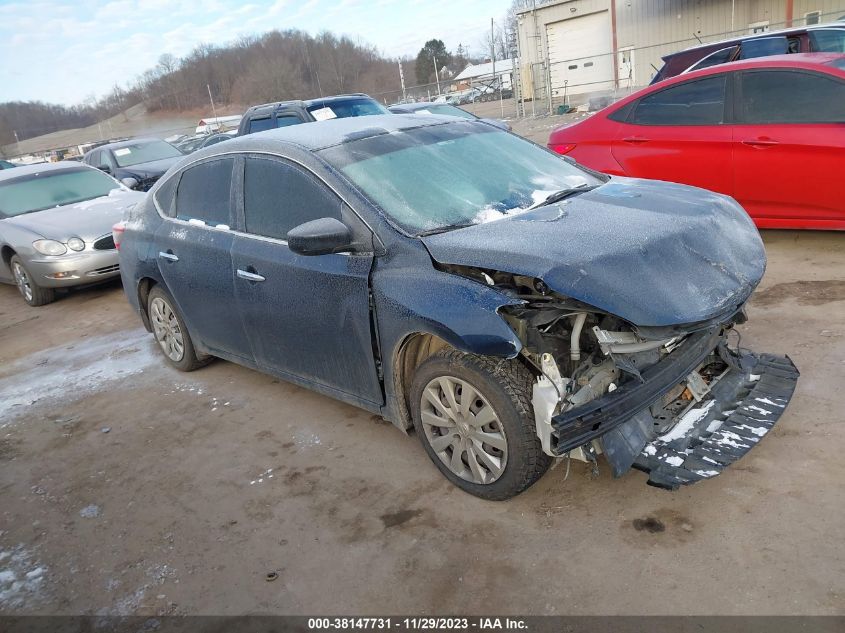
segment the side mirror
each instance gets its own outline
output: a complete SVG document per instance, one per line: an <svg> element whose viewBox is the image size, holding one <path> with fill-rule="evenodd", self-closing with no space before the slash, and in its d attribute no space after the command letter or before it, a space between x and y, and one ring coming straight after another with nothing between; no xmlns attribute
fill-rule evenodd
<svg viewBox="0 0 845 633"><path fill-rule="evenodd" d="M304 223L293 228L287 234L288 247L295 253L306 256L321 255L342 252L350 250L353 240L350 229L340 221L334 218L326 217Z"/></svg>
<svg viewBox="0 0 845 633"><path fill-rule="evenodd" d="M138 186L139 182L138 180L132 177L125 177L120 180L123 185L130 189L134 189Z"/></svg>
<svg viewBox="0 0 845 633"><path fill-rule="evenodd" d="M107 165L101 165L97 167L97 168L106 173L111 173L111 168Z"/></svg>

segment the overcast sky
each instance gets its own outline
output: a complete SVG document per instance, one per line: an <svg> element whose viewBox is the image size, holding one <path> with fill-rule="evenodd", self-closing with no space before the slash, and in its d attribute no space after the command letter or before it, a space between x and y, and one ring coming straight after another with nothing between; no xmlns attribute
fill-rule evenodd
<svg viewBox="0 0 845 633"><path fill-rule="evenodd" d="M298 28L313 34L325 30L358 38L374 45L387 56L415 55L427 39L438 37L453 51L459 43L470 46L470 52L480 53L479 43L488 31L491 16L500 21L511 0L173 0L0 0L0 101L35 100L76 105L91 95L101 96L117 84L122 86L156 63L160 55L168 52L180 58L199 43L223 44L244 35L285 28Z"/></svg>

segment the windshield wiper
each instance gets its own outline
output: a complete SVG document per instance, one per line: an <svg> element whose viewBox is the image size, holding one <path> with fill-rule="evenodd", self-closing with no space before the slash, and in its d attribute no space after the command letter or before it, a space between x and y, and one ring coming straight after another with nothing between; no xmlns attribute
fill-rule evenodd
<svg viewBox="0 0 845 633"><path fill-rule="evenodd" d="M431 229L417 234L418 237L424 237L441 233L457 229L471 227L469 226L474 226L478 223L474 222L465 222L461 223L451 224Z"/></svg>
<svg viewBox="0 0 845 633"><path fill-rule="evenodd" d="M563 200L572 196L587 192L597 188L601 186L601 183L596 185L581 185L571 188L562 190L555 192L548 196L543 200L530 206L527 210L529 210L555 203Z"/></svg>

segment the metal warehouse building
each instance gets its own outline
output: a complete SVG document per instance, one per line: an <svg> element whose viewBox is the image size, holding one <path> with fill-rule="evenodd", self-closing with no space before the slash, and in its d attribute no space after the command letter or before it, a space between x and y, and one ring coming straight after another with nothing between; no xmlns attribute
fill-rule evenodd
<svg viewBox="0 0 845 633"><path fill-rule="evenodd" d="M845 0L522 0L517 16L519 69L513 74L523 98L558 103L572 95L581 95L573 101L583 101L587 94L620 92L648 84L662 63L661 56L696 45L750 33L833 21L845 15Z"/></svg>

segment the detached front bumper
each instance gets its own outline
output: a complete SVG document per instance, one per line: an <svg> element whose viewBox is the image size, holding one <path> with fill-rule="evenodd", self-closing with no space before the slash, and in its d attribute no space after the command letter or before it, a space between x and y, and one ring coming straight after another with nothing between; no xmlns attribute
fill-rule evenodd
<svg viewBox="0 0 845 633"><path fill-rule="evenodd" d="M630 380L615 391L582 406L562 413L551 419L559 455L598 439L615 476L620 476L633 467L649 473L649 485L671 489L715 476L754 447L779 419L793 395L799 373L789 357L728 351L720 327L692 334L684 344L661 361L642 372L643 381ZM688 378L715 351L727 364L727 370L712 383L708 393L682 413L671 427L659 434L654 429L666 427L665 421L652 415L652 405Z"/></svg>

